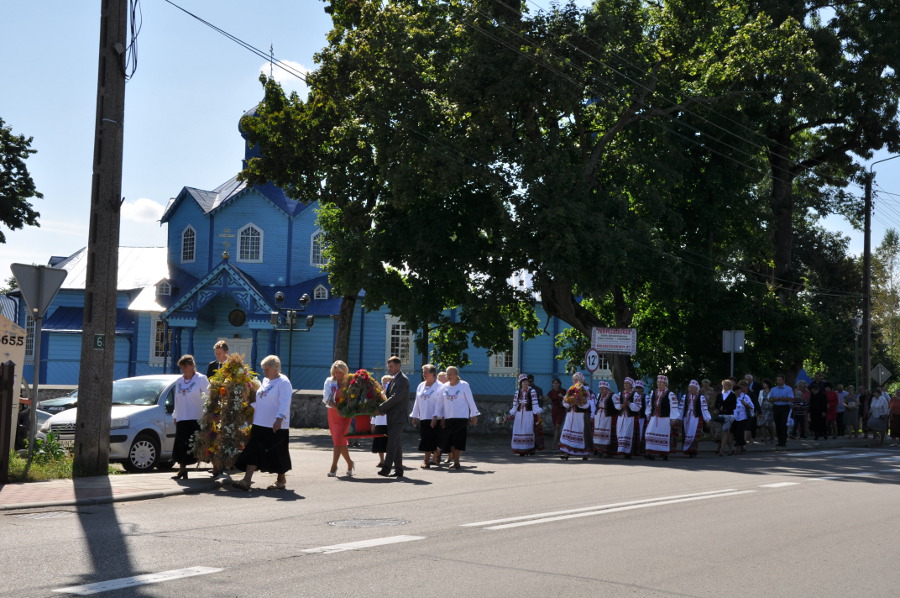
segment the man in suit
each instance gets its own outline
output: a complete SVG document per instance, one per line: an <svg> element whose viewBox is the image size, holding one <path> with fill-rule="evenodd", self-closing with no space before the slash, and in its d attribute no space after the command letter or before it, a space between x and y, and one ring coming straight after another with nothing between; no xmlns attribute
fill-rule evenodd
<svg viewBox="0 0 900 598"><path fill-rule="evenodd" d="M387 368L393 378L386 388L386 394L387 400L377 409L376 414L387 416L387 446L383 466L378 472L379 475L387 477L403 478L402 451L402 432L408 420L408 400L410 387L408 379L401 370L401 361L397 356L393 356L388 359ZM394 474L390 473L393 466Z"/></svg>
<svg viewBox="0 0 900 598"><path fill-rule="evenodd" d="M222 365L226 360L228 356L229 350L227 343L223 340L219 340L214 346L214 351L216 359L209 363L206 374L207 378L211 378Z"/></svg>

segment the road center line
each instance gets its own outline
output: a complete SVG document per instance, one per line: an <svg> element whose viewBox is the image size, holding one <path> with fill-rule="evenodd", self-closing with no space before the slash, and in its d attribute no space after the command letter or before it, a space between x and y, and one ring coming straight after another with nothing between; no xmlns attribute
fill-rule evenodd
<svg viewBox="0 0 900 598"><path fill-rule="evenodd" d="M725 489L691 494L678 495L661 497L601 505L558 511L541 513L473 523L462 524L462 527L480 527L503 523L519 521L530 519L547 517L607 509L638 504L652 503L660 501L718 494L736 491L733 489Z"/></svg>
<svg viewBox="0 0 900 598"><path fill-rule="evenodd" d="M183 578L220 572L223 568L197 567L173 570L135 576L77 586L72 586L53 590L54 592L78 595L89 595L114 590Z"/></svg>
<svg viewBox="0 0 900 598"><path fill-rule="evenodd" d="M799 485L799 482L778 482L780 483L775 483L763 485L759 487L770 488L778 488L790 486L795 485Z"/></svg>
<svg viewBox="0 0 900 598"><path fill-rule="evenodd" d="M880 452L867 452L865 453L859 453L847 454L833 457L835 459L854 459L883 456L884 453Z"/></svg>
<svg viewBox="0 0 900 598"><path fill-rule="evenodd" d="M304 549L302 552L322 554L327 554L391 544L425 539L425 537L401 535L395 536L341 544L319 547L318 548Z"/></svg>
<svg viewBox="0 0 900 598"><path fill-rule="evenodd" d="M527 521L523 521L487 527L484 529L491 530L498 530L537 524L591 516L601 515L632 510L708 499L726 497L757 492L754 490L746 490L744 491L735 491L709 495L699 496L641 504L635 504L596 511L577 513L572 514Z"/></svg>

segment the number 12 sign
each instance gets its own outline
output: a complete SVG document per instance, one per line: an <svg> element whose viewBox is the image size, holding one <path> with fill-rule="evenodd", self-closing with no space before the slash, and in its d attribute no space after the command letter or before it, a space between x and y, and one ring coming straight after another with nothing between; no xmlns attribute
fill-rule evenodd
<svg viewBox="0 0 900 598"><path fill-rule="evenodd" d="M588 370L592 373L598 369L600 361L600 356L597 350L592 348L586 352L585 359L586 366Z"/></svg>

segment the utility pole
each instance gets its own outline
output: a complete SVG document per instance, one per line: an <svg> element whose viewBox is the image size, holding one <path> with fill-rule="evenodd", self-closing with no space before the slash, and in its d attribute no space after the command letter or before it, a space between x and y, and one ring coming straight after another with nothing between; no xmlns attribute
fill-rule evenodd
<svg viewBox="0 0 900 598"><path fill-rule="evenodd" d="M101 11L97 100L90 216L79 385L74 454L76 470L85 475L106 475L108 468L112 384L114 372L119 226L121 200L124 108L126 74L127 16L127 0L101 0Z"/></svg>
<svg viewBox="0 0 900 598"><path fill-rule="evenodd" d="M862 335L862 377L864 388L871 389L871 378L870 374L871 368L871 216L872 194L872 180L874 175L870 172L866 175L865 182L864 213L863 294Z"/></svg>

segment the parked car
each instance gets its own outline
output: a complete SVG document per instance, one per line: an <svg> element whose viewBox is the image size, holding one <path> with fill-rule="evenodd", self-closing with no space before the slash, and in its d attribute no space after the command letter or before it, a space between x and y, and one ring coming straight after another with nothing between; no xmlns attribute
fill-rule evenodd
<svg viewBox="0 0 900 598"><path fill-rule="evenodd" d="M38 409L53 414L69 409L73 408L77 406L77 396L78 392L77 389L64 396L52 399L43 400L38 403Z"/></svg>
<svg viewBox="0 0 900 598"><path fill-rule="evenodd" d="M147 472L156 467L163 469L170 467L175 434L175 425L172 415L174 408L174 389L176 381L180 376L172 374L142 376L118 380L113 382L110 439L110 461L122 463L126 470L133 472ZM77 408L55 413L41 428L42 432L58 432L61 446L69 448L74 447Z"/></svg>
<svg viewBox="0 0 900 598"><path fill-rule="evenodd" d="M16 429L15 446L16 450L24 449L26 445L30 421L30 406L23 407L21 405ZM42 439L46 436L39 431L41 427L53 414L38 409L36 413L36 423L38 430L35 434L35 439Z"/></svg>

